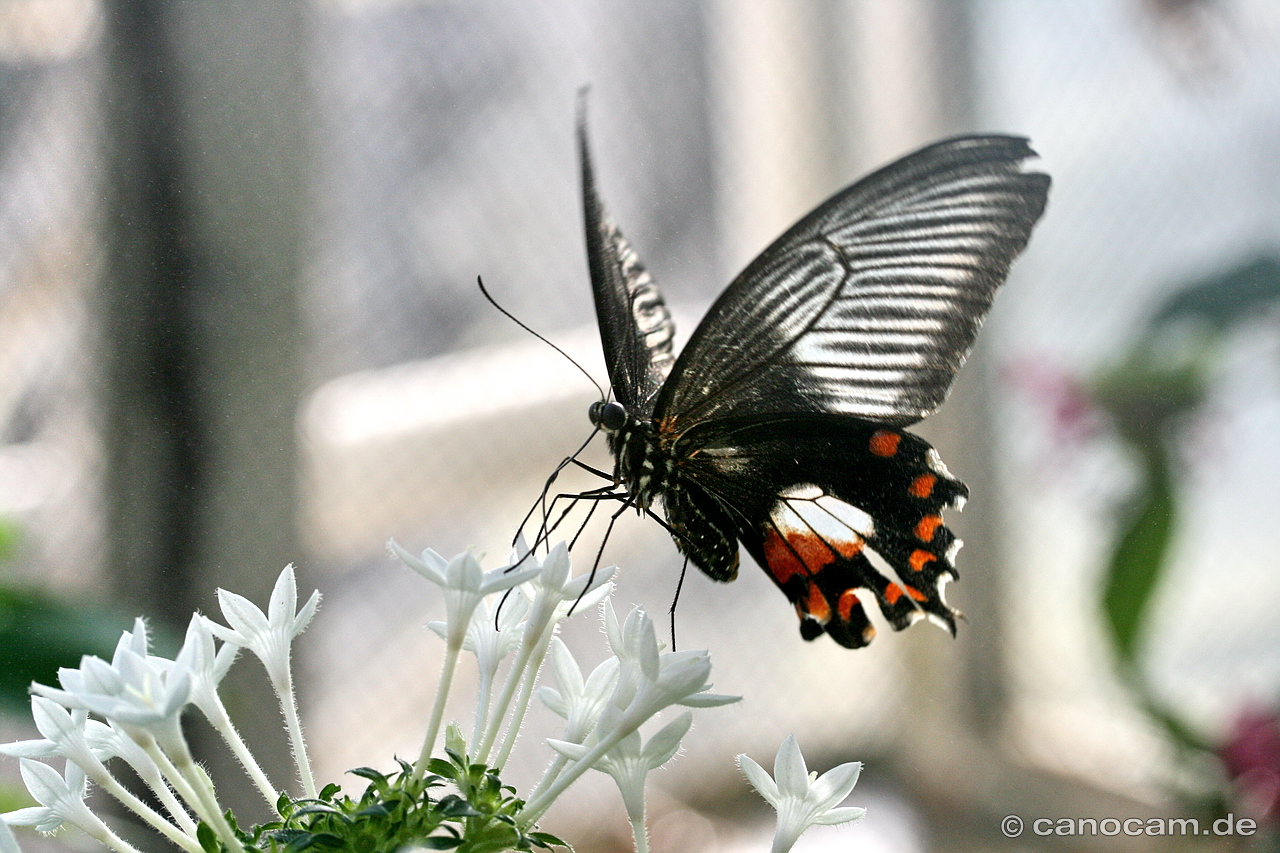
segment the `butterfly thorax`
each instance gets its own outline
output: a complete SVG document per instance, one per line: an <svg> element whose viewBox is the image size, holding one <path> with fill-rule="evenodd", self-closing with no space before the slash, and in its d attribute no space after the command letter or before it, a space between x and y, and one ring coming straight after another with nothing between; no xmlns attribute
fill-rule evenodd
<svg viewBox="0 0 1280 853"><path fill-rule="evenodd" d="M615 459L614 479L624 485L638 507L647 509L656 497L668 489L672 472L670 451L663 448L658 430L652 422L636 418L617 402L597 403L592 405L589 415L595 425L606 432L610 449Z"/></svg>

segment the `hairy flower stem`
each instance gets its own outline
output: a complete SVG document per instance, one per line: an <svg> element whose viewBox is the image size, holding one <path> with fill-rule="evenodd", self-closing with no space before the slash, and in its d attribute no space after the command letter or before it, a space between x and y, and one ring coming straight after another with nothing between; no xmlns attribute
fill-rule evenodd
<svg viewBox="0 0 1280 853"><path fill-rule="evenodd" d="M546 659L548 647L555 630L555 622L548 624L541 633L534 644L526 660L520 661L524 664L519 696L516 702L516 709L512 716L505 733L502 744L493 766L504 767L517 739L544 661ZM537 661L537 666L529 666L530 661Z"/></svg>
<svg viewBox="0 0 1280 853"><path fill-rule="evenodd" d="M201 848L194 838L197 828L195 823L166 786L161 785L161 790L154 791L182 828L180 829L125 788L111 774L94 772L87 774L92 781L136 814L149 825L176 845L192 853L201 853Z"/></svg>
<svg viewBox="0 0 1280 853"><path fill-rule="evenodd" d="M418 760L415 764L411 778L415 782L421 780L432 755L442 722L446 703L454 676L461 647L461 637L456 641L450 641L446 647L446 652L435 700Z"/></svg>
<svg viewBox="0 0 1280 853"><path fill-rule="evenodd" d="M86 834L118 853L143 853L118 836L104 825L90 828L82 827ZM200 849L197 844L196 851Z"/></svg>
<svg viewBox="0 0 1280 853"><path fill-rule="evenodd" d="M306 798L317 798L318 792L309 759L298 711L292 676L291 666L286 666L283 675L284 685L275 685L291 743L295 762ZM269 800L273 807L274 800Z"/></svg>
<svg viewBox="0 0 1280 853"><path fill-rule="evenodd" d="M223 844L234 850L238 842L217 801L207 775L194 761L184 741L179 741L180 747L175 761L170 758L154 739L148 738L148 742L140 743L178 793L191 807L201 819L213 829Z"/></svg>
<svg viewBox="0 0 1280 853"><path fill-rule="evenodd" d="M527 828L533 826L563 792L624 738L637 729L639 725L634 725L614 730L609 736L593 745L581 758L574 760L556 780L539 793L529 799L519 817L520 826Z"/></svg>
<svg viewBox="0 0 1280 853"><path fill-rule="evenodd" d="M475 760L482 763L488 763L489 754L492 749L508 709L511 705L516 690L526 674L532 654L532 644L522 644L519 656L513 664L505 682L498 701L491 709L483 738L480 743L473 746Z"/></svg>
<svg viewBox="0 0 1280 853"><path fill-rule="evenodd" d="M206 713L206 717L227 744L270 807L275 808L279 793L272 784L235 727L219 697L215 693L216 705L212 714Z"/></svg>

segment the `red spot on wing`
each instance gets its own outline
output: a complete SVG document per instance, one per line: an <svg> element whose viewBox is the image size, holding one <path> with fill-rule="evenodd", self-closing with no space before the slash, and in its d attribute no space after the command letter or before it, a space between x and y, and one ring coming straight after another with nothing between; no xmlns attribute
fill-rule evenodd
<svg viewBox="0 0 1280 853"><path fill-rule="evenodd" d="M909 558L909 564L911 569L916 572L920 572L928 562L935 561L937 556L927 551L919 549L913 551Z"/></svg>
<svg viewBox="0 0 1280 853"><path fill-rule="evenodd" d="M923 542L931 542L937 529L942 523L942 516L936 515L925 515L917 524L915 530L916 537Z"/></svg>
<svg viewBox="0 0 1280 853"><path fill-rule="evenodd" d="M763 546L764 554L768 569L779 584L783 584L796 575L814 576L835 560L837 555L851 559L862 550L864 543L860 537L832 542L828 542L811 532L788 532L784 538L777 530L771 530L766 534Z"/></svg>
<svg viewBox="0 0 1280 853"><path fill-rule="evenodd" d="M916 601L923 602L927 600L927 596L919 590L906 584L905 589L907 594Z"/></svg>
<svg viewBox="0 0 1280 853"><path fill-rule="evenodd" d="M805 607L808 614L819 622L825 624L830 618L830 608L823 593L816 584L810 582Z"/></svg>
<svg viewBox="0 0 1280 853"><path fill-rule="evenodd" d="M909 486L909 491L912 496L919 498L927 498L931 495L937 479L936 475L930 474L924 474L915 478Z"/></svg>
<svg viewBox="0 0 1280 853"><path fill-rule="evenodd" d="M878 430L870 436L869 449L874 455L887 458L896 455L901 438L900 434L884 430Z"/></svg>
<svg viewBox="0 0 1280 853"><path fill-rule="evenodd" d="M903 594L903 590L895 583L890 582L886 587L884 591L884 595L886 602L890 605L896 604Z"/></svg>
<svg viewBox="0 0 1280 853"><path fill-rule="evenodd" d="M854 608L859 605L860 601L854 589L847 589L840 596L837 603L837 613L842 621L848 622Z"/></svg>

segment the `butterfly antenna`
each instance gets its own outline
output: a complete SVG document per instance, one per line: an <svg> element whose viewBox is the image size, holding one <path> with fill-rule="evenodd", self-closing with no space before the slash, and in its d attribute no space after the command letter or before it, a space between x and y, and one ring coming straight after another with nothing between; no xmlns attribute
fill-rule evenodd
<svg viewBox="0 0 1280 853"><path fill-rule="evenodd" d="M606 395L599 383L575 360L561 348L520 320L498 303L485 287L481 277L477 276L478 286L482 294L493 307L525 331L549 346L560 354L581 372L596 389L600 399L605 399Z"/></svg>

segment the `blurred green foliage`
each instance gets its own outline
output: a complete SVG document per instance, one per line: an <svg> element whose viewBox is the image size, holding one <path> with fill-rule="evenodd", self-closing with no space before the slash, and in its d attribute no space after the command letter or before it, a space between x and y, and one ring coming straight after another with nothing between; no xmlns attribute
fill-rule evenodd
<svg viewBox="0 0 1280 853"><path fill-rule="evenodd" d="M96 654L109 658L122 630L130 622L119 613L94 605L59 600L39 591L11 585L0 581L0 710L26 711L29 699L28 688L33 680L55 685L59 666L77 666L83 654ZM20 533L15 523L0 520L0 569L17 554Z"/></svg>
<svg viewBox="0 0 1280 853"><path fill-rule="evenodd" d="M1184 284L1158 308L1142 335L1115 366L1103 372L1091 386L1091 399L1106 413L1140 469L1140 482L1129 500L1101 585L1101 610L1120 674L1135 692L1141 704L1183 750L1203 751L1211 747L1157 701L1143 682L1140 664L1141 649L1151 604L1169 564L1170 547L1179 522L1178 487L1182 473L1175 442L1178 425L1203 404L1222 344L1240 322L1260 316L1280 299L1280 259L1264 256L1251 259L1219 274Z"/></svg>

